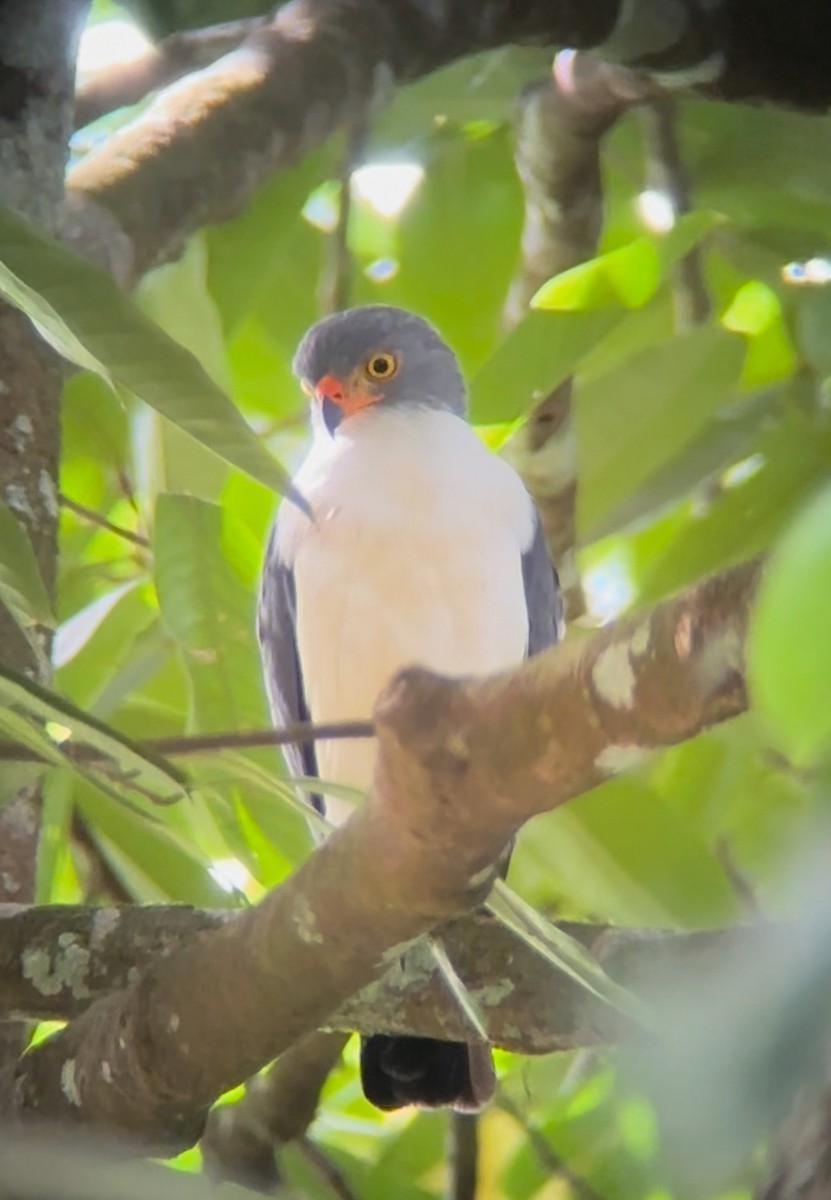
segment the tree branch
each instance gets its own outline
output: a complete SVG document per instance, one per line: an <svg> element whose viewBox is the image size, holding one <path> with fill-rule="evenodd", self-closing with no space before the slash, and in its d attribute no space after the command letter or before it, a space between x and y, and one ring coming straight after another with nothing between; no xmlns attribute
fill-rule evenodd
<svg viewBox="0 0 831 1200"><path fill-rule="evenodd" d="M514 0L498 5L483 5L477 0L439 0L427 7L415 0L295 0L237 50L160 94L142 115L89 154L70 174L71 187L111 213L132 246L132 279L177 254L196 228L233 216L267 175L296 161L368 104L379 103L393 86L406 84L462 56L511 43L538 42L579 49L597 46L601 54L632 67L661 73L662 81L677 87L697 86L714 98L763 100L825 109L831 98L831 82L820 50L831 41L831 11L812 0L796 0L785 9L775 0L760 0L748 30L744 0L724 0L709 6L694 0L673 3L670 21L654 20L654 3L599 0L590 5L570 0Z"/></svg>
<svg viewBox="0 0 831 1200"><path fill-rule="evenodd" d="M118 108L134 104L152 92L169 85L188 73L205 67L236 48L258 28L266 23L262 17L227 22L194 30L184 30L171 35L127 62L117 62L101 68L84 79L75 94L75 126L81 127Z"/></svg>
<svg viewBox="0 0 831 1200"><path fill-rule="evenodd" d="M550 77L526 91L521 100L516 127L515 160L524 195L525 209L520 265L505 302L504 321L510 327L522 319L535 292L547 279L594 256L604 219L600 153L602 138L626 110L652 92L649 84L625 68L605 63L592 55L563 51L556 57ZM572 378L568 378L538 404L502 452L521 475L538 506L552 560L557 563L569 621L584 613L585 602L575 562L577 474L576 446L571 421Z"/></svg>
<svg viewBox="0 0 831 1200"><path fill-rule="evenodd" d="M489 679L450 681L416 668L400 673L379 701L375 715L379 749L374 788L366 803L287 880L256 906L226 921L145 970L129 988L101 999L56 1036L32 1049L20 1063L15 1094L19 1109L26 1114L103 1126L167 1149L198 1137L208 1105L220 1092L248 1077L305 1034L332 1020L334 1011L375 977L389 951L397 961L404 943L482 903L505 845L527 818L560 804L636 761L649 749L674 743L745 709L742 646L760 565L748 562L703 582L672 601L610 627L580 647L568 643L538 656L512 672ZM518 1027L500 1029L487 1017L492 1038L502 1045L515 1042ZM528 1006L521 1026L523 1045L534 1040ZM519 999L522 983L511 966L512 995ZM602 1005L602 1035L608 1038L610 1011ZM407 1007L399 994L396 1021ZM350 1012L347 1026L361 1028ZM425 1023L436 1015L422 1008Z"/></svg>
<svg viewBox="0 0 831 1200"><path fill-rule="evenodd" d="M213 1179L233 1182L271 1194L280 1180L274 1153L281 1145L302 1138L315 1116L322 1087L341 1053L349 1034L315 1031L289 1047L267 1071L250 1082L242 1099L235 1104L215 1106L209 1115L201 1146L206 1173Z"/></svg>
<svg viewBox="0 0 831 1200"><path fill-rule="evenodd" d="M61 1020L77 1017L115 989L128 987L137 974L183 952L202 932L234 924L233 913L171 905L111 908L66 905L13 908L0 914L0 1016ZM629 1028L621 1017L550 966L537 952L491 916L481 912L443 924L440 935L456 972L475 1000L495 1044L519 1053L539 1054L618 1041ZM325 1017L327 1032L313 1033L291 1045L240 1104L242 1135L262 1119L276 1142L299 1137L310 1121L318 1092L310 1085L291 1109L285 1095L311 1070L322 1081L336 1057L343 1034L386 1032L459 1040L470 1034L468 1018L449 998L445 981L435 958L419 943L389 953L378 968L379 976ZM751 931L735 930L676 933L559 921L556 926L587 946L619 984L644 994L656 977L670 976L680 962L700 963L705 970L709 960L742 944ZM223 1118L204 1135L221 1156L221 1146L237 1138ZM238 981L245 989L247 976Z"/></svg>

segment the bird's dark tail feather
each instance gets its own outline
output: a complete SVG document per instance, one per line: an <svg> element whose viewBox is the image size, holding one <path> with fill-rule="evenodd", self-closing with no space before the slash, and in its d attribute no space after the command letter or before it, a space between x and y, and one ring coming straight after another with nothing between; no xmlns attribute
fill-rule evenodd
<svg viewBox="0 0 831 1200"><path fill-rule="evenodd" d="M460 1111L477 1111L493 1094L495 1079L490 1048L484 1045L470 1045L418 1037L375 1035L361 1040L361 1076L364 1093L371 1103L382 1110L392 1110L411 1104L429 1107L451 1106Z"/></svg>

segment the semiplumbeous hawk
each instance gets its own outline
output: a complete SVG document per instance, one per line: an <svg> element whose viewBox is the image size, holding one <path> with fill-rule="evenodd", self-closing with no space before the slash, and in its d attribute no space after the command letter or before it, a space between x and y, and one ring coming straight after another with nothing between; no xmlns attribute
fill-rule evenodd
<svg viewBox="0 0 831 1200"><path fill-rule="evenodd" d="M385 306L367 306L328 316L307 332L298 349L293 368L311 399L313 443L293 482L310 507L313 519L297 505L283 503L271 532L263 569L258 617L258 634L273 719L282 725L310 719L317 723L369 718L378 694L400 668L417 664L451 677L489 674L508 668L557 641L559 590L533 503L513 469L486 449L465 419L465 387L454 355L429 324L411 313ZM488 1047L378 1034L362 1040L361 1073L366 1098L384 1110L411 1104L476 1109L492 1094L494 1076ZM327 740L286 749L291 772L367 789L373 778L374 740ZM333 821L345 820L349 810L342 800L322 794L314 803Z"/></svg>

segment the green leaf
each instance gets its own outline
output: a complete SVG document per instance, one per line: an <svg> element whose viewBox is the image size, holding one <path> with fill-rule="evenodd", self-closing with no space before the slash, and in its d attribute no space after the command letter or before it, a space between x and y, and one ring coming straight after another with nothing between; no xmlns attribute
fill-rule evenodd
<svg viewBox="0 0 831 1200"><path fill-rule="evenodd" d="M522 224L522 197L513 162L511 146L506 129L481 138L469 138L457 130L443 131L431 137L419 156L425 168L425 177L398 222L398 273L387 283L373 286L361 275L358 298L403 305L433 320L458 356L466 374L478 368L499 342L502 308L516 263L516 248Z"/></svg>
<svg viewBox="0 0 831 1200"><path fill-rule="evenodd" d="M761 586L752 621L748 645L748 667L751 692L756 704L771 722L793 760L800 765L810 764L828 745L831 738L831 639L828 635L828 615L831 592L831 487L826 486L798 516L774 551Z"/></svg>
<svg viewBox="0 0 831 1200"><path fill-rule="evenodd" d="M489 424L513 420L543 398L574 371L580 360L622 317L624 309L608 307L575 312L554 313L541 310L530 312L511 332L471 381L470 416L475 424Z"/></svg>
<svg viewBox="0 0 831 1200"><path fill-rule="evenodd" d="M779 402L779 396L771 389L745 398L737 405L718 412L702 431L682 448L680 453L663 464L642 483L626 494L619 503L598 522L582 532L583 545L655 515L708 482L715 475L750 451L762 420Z"/></svg>
<svg viewBox="0 0 831 1200"><path fill-rule="evenodd" d="M201 730L257 728L267 723L260 664L255 647L253 595L241 582L223 553L223 523L232 519L217 506L185 495L163 494L158 498L153 539L156 588L163 619L179 645L192 687L191 723Z"/></svg>
<svg viewBox="0 0 831 1200"><path fill-rule="evenodd" d="M532 308L574 311L616 304L631 308L641 307L652 297L671 269L719 220L717 215L709 212L697 211L681 217L672 229L661 238L651 239L644 236L558 274L540 288L531 301Z"/></svg>
<svg viewBox="0 0 831 1200"><path fill-rule="evenodd" d="M125 808L90 783L75 781L74 798L91 831L116 872L139 899L147 901L172 901L208 906L228 906L230 896L210 875L210 862L193 845L191 840L157 820L150 820L143 814Z"/></svg>
<svg viewBox="0 0 831 1200"><path fill-rule="evenodd" d="M788 376L795 366L796 355L784 320L781 303L775 291L760 280L751 280L738 290L729 308L722 316L722 324L729 330L746 335L748 340L747 353L740 381L747 387L768 383Z"/></svg>
<svg viewBox="0 0 831 1200"><path fill-rule="evenodd" d="M2 720L15 718L24 720L31 725L38 744L24 742L56 764L66 765L67 761L58 748L70 743L75 751L86 749L103 758L107 770L126 791L135 790L162 803L167 803L182 797L185 778L178 770L163 760L142 750L122 735L85 713L67 700L5 667L0 667L0 699L7 707ZM60 728L61 738L57 741L49 735L50 726ZM89 762L84 769L93 772L99 767Z"/></svg>
<svg viewBox="0 0 831 1200"><path fill-rule="evenodd" d="M703 327L642 352L620 366L611 377L601 377L577 389L575 411L580 477L578 520L580 529L592 529L663 464L671 460L725 404L738 383L743 357L742 341L717 327Z"/></svg>
<svg viewBox="0 0 831 1200"><path fill-rule="evenodd" d="M667 518L673 529L665 527L639 532L631 545L637 556L638 595L643 603L651 603L709 573L765 550L793 514L828 475L831 458L831 426L800 411L805 398L789 388L779 421L763 424L736 476L706 504L685 502Z"/></svg>
<svg viewBox="0 0 831 1200"><path fill-rule="evenodd" d="M655 244L644 236L629 244L566 270L555 276L540 288L531 300L532 308L571 311L596 308L613 303L635 308L643 305L656 291L661 279L661 264Z"/></svg>
<svg viewBox="0 0 831 1200"><path fill-rule="evenodd" d="M0 501L0 598L24 624L39 623L49 626L54 625L54 615L27 532L5 504Z"/></svg>
<svg viewBox="0 0 831 1200"><path fill-rule="evenodd" d="M223 391L211 379L197 360L142 314L111 278L7 210L0 209L0 295L31 318L45 339L65 358L102 376L111 386L132 392L221 457L279 492L289 492L288 476L266 450Z"/></svg>

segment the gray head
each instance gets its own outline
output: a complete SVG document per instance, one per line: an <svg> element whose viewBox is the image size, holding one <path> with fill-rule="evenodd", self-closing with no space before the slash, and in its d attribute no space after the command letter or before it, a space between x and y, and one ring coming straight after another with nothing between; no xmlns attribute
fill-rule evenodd
<svg viewBox="0 0 831 1200"><path fill-rule="evenodd" d="M403 408L407 406L435 408L463 415L465 408L465 388L455 356L429 323L409 312L388 306L372 305L334 314L315 324L303 338L292 365L305 390L320 404L324 421L331 434L342 420L374 405Z"/></svg>

